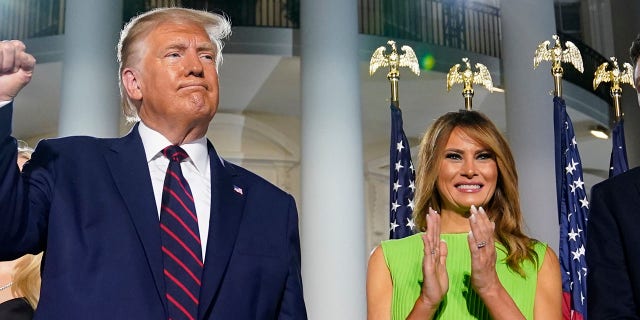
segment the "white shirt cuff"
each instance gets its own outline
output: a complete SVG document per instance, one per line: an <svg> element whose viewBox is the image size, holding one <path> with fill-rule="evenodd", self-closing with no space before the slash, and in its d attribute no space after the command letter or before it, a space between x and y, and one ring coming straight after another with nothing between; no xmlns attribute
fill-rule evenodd
<svg viewBox="0 0 640 320"><path fill-rule="evenodd" d="M0 108L12 102L13 101L0 101Z"/></svg>

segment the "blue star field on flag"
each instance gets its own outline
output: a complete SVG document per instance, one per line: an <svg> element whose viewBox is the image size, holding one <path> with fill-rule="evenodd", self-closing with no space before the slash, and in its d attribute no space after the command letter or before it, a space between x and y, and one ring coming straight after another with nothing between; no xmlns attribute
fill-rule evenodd
<svg viewBox="0 0 640 320"><path fill-rule="evenodd" d="M616 175L628 171L628 163L626 150L626 146L624 134L624 122L621 117L616 124L612 132L612 149L610 161L609 177L612 177Z"/></svg>
<svg viewBox="0 0 640 320"><path fill-rule="evenodd" d="M403 129L403 123L401 110L393 104L391 104L391 123L390 156L390 239L399 239L413 234L415 227L414 220L412 216L414 207L415 183L415 171L412 163L409 144Z"/></svg>
<svg viewBox="0 0 640 320"><path fill-rule="evenodd" d="M587 319L586 307L587 299L586 285L587 268L585 259L586 243L586 228L589 210L589 203L583 181L582 166L574 131L571 120L566 112L566 105L562 98L554 97L554 119L557 199L560 229L559 258L561 266L563 295L563 319L580 320Z"/></svg>

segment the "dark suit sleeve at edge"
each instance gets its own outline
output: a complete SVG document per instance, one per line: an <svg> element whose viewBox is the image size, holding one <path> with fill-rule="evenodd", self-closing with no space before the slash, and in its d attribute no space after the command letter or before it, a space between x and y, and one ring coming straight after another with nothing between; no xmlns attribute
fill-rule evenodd
<svg viewBox="0 0 640 320"><path fill-rule="evenodd" d="M288 232L287 237L290 255L289 268L289 272L287 277L285 291L282 298L278 319L282 320L295 319L307 319L306 309L303 294L301 271L301 254L297 211L294 199L289 194L288 221Z"/></svg>
<svg viewBox="0 0 640 320"><path fill-rule="evenodd" d="M11 135L11 130L13 107L13 102L0 108L0 178L0 224L0 260L11 260L21 256L26 253L36 253L40 251L42 246L41 226L47 225L42 220L43 215L37 215L29 216L29 204L34 202L26 201L30 191L29 185L20 173L16 162L17 154L17 142ZM34 190L33 194L39 193Z"/></svg>
<svg viewBox="0 0 640 320"><path fill-rule="evenodd" d="M19 193L20 176L16 162L17 152L17 145L16 141L11 135L11 129L13 105L11 103L0 108L0 208L0 259L12 259L10 248L14 247L15 237L12 235L17 232L15 229L16 213L20 208L18 199Z"/></svg>
<svg viewBox="0 0 640 320"><path fill-rule="evenodd" d="M591 207L588 224L587 239L587 250L586 254L588 270L587 281L587 294L588 298L587 309L587 314L590 319L640 319L636 313L637 307L634 302L633 294L627 267L628 263L624 250L624 246L619 226L619 216L628 213L615 211L621 206L616 205L617 200L615 189L621 187L611 183L593 186L591 197Z"/></svg>

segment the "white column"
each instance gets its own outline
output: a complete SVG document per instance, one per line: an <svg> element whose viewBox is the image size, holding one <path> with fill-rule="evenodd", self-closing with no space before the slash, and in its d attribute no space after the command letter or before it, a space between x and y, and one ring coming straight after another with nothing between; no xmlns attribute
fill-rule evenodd
<svg viewBox="0 0 640 320"><path fill-rule="evenodd" d="M519 177L519 187L521 203L529 235L540 240L549 243L557 252L559 235L556 200L555 179L553 100L549 92L553 90L553 78L550 73L551 65L547 62L542 62L535 71L532 67L533 55L538 44L545 40L552 40L551 36L556 33L553 0L510 0L501 2L502 30L502 58L506 98L507 132L508 139L515 155Z"/></svg>
<svg viewBox="0 0 640 320"><path fill-rule="evenodd" d="M119 135L119 126L120 106L117 76L118 70L116 59L116 46L120 28L122 23L122 0L109 1L99 0L66 0L63 70L62 81L61 106L59 121L59 136L78 135L88 135L102 137L113 137Z"/></svg>
<svg viewBox="0 0 640 320"><path fill-rule="evenodd" d="M302 264L305 298L310 319L366 319L365 285L367 257L365 235L363 156L358 52L357 1L331 0L301 0L301 30L302 132L302 157L301 161L302 203L301 209Z"/></svg>

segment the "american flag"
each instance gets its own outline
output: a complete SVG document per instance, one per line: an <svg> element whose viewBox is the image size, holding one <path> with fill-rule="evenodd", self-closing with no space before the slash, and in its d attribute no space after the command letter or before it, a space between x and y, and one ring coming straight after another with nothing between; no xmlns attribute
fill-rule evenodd
<svg viewBox="0 0 640 320"><path fill-rule="evenodd" d="M610 161L609 177L612 177L616 175L628 171L628 163L626 150L626 146L624 134L624 122L622 118L621 118L616 124L612 132L612 137L613 143Z"/></svg>
<svg viewBox="0 0 640 320"><path fill-rule="evenodd" d="M584 185L580 157L572 123L566 111L566 105L562 98L554 97L554 117L556 172L557 202L558 207L560 230L559 258L561 266L563 295L563 319L580 320L587 319L586 307L587 299L586 284L587 268L585 258L586 230L589 208L589 204Z"/></svg>
<svg viewBox="0 0 640 320"><path fill-rule="evenodd" d="M415 224L412 215L414 207L415 181L415 171L412 163L409 144L404 132L403 127L402 112L393 102L390 107L391 113L390 165L390 239L397 239L406 237L414 233Z"/></svg>

